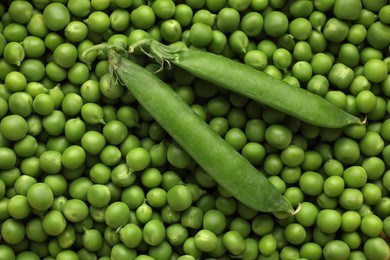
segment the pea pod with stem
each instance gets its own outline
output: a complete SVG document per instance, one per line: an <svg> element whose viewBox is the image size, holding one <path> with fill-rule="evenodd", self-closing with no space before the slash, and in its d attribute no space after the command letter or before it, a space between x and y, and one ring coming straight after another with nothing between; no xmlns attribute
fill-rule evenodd
<svg viewBox="0 0 390 260"><path fill-rule="evenodd" d="M130 46L129 51L133 52L135 48L140 47L146 54L155 59L162 67L164 62L171 63L189 72L195 76L221 87L225 88L242 95L313 125L329 128L341 128L348 125L355 124L362 124L361 120L355 116L350 114L327 101L327 100L304 89L295 87L283 81L276 79L269 75L263 72L246 65L223 56L203 51L186 49L164 45L159 42L152 39L144 39Z"/></svg>
<svg viewBox="0 0 390 260"><path fill-rule="evenodd" d="M286 213L293 214L294 210L288 200L268 181L266 177L228 143L224 140L203 121L180 97L171 87L159 79L156 75L128 59L125 54L117 52L114 48L107 52L111 72L116 74L119 79L128 89L135 98L180 146L222 187L230 192L240 202L256 210L264 212Z"/></svg>

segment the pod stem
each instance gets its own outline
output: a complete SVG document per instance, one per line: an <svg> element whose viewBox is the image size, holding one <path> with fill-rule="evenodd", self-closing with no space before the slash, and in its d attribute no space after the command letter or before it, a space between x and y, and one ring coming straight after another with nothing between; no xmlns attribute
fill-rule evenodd
<svg viewBox="0 0 390 260"><path fill-rule="evenodd" d="M155 71L157 72L162 71L165 62L170 69L171 66L170 61L175 60L180 52L186 49L180 47L176 47L165 45L151 38L147 38L139 41L131 45L130 45L128 49L129 53L133 53L136 48L140 48L141 51L149 57L155 59L156 62L161 66L159 70Z"/></svg>
<svg viewBox="0 0 390 260"><path fill-rule="evenodd" d="M99 52L97 53L107 54L111 51L113 51L113 50L119 53L124 53L127 51L126 50L125 46L121 43L109 44L105 43L101 43L88 48L84 51L83 52L81 56L81 61L82 61L88 65L90 68L91 66L91 65L89 61L87 59L87 55L92 52L95 51Z"/></svg>

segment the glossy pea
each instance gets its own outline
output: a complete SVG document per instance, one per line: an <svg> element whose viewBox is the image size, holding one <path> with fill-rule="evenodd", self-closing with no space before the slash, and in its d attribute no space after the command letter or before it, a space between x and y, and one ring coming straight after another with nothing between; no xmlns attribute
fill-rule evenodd
<svg viewBox="0 0 390 260"><path fill-rule="evenodd" d="M272 11L264 17L264 29L266 33L270 36L275 37L279 36L286 32L288 29L288 21L287 16L283 13L279 11Z"/></svg>
<svg viewBox="0 0 390 260"><path fill-rule="evenodd" d="M143 231L143 238L146 243L153 246L156 246L163 242L165 238L165 232L166 234L165 228L162 223L159 220L153 219L151 220L145 224Z"/></svg>
<svg viewBox="0 0 390 260"><path fill-rule="evenodd" d="M20 66L25 57L25 52L23 47L20 43L16 42L9 42L4 48L3 55L6 62L13 65Z"/></svg>
<svg viewBox="0 0 390 260"><path fill-rule="evenodd" d="M217 27L219 30L225 33L229 33L232 32L239 27L240 18L239 13L238 11L233 8L228 7L224 7L226 8L223 8L218 12L216 21Z"/></svg>
<svg viewBox="0 0 390 260"><path fill-rule="evenodd" d="M81 111L81 115L85 122L95 125L104 122L103 117L103 110L101 106L97 104L93 103L86 103L82 106Z"/></svg>
<svg viewBox="0 0 390 260"><path fill-rule="evenodd" d="M234 255L237 255L241 253L245 248L245 242L243 237L236 231L227 231L223 236L223 243L225 247L228 251Z"/></svg>
<svg viewBox="0 0 390 260"><path fill-rule="evenodd" d="M346 22L342 20L335 17L328 19L324 27L324 36L329 40L333 42L340 42L344 40L348 36L349 28Z"/></svg>
<svg viewBox="0 0 390 260"><path fill-rule="evenodd" d="M70 21L70 14L66 6L60 3L53 3L46 6L46 7L43 12L43 19L45 23L45 24L50 30L55 31L63 30Z"/></svg>
<svg viewBox="0 0 390 260"><path fill-rule="evenodd" d="M289 27L289 33L296 39L300 41L301 40L306 40L309 36L311 34L312 26L310 22L310 21L305 18L299 17L300 18L296 18L290 22Z"/></svg>
<svg viewBox="0 0 390 260"><path fill-rule="evenodd" d="M262 32L263 28L264 20L262 15L256 12L250 12L246 14L245 14L240 21L240 27L243 32L247 35L251 37L257 36L258 35Z"/></svg>

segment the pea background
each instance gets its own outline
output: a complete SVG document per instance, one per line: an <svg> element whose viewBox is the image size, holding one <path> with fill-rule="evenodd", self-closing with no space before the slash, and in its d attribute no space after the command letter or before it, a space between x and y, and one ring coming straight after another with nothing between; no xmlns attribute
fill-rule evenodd
<svg viewBox="0 0 390 260"><path fill-rule="evenodd" d="M0 254L6 259L140 259L333 259L388 259L390 253L388 244L390 216L389 130L390 42L389 2L362 0L176 0L29 0L2 1L0 8ZM327 129L307 124L249 99L199 79L176 67L161 70L155 74L169 84L209 126L261 171L299 211L293 217L255 211L239 202L207 175L161 128L123 85L111 81L107 58L103 52L90 52L86 59L80 59L83 51L92 46L106 42L128 46L149 36L163 43L216 53L238 61L321 96L333 104L365 120L364 125L353 125L340 129ZM157 71L160 66L137 49L131 59L150 70Z"/></svg>

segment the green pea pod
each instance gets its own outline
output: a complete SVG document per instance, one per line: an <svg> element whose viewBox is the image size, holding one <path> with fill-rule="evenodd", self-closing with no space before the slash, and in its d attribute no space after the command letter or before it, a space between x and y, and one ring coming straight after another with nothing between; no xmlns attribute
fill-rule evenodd
<svg viewBox="0 0 390 260"><path fill-rule="evenodd" d="M260 172L214 131L184 102L174 90L150 72L113 50L109 50L108 56L111 68L136 99L179 145L213 178L224 188L242 203L256 210L267 212L283 212L294 213L292 206L282 195Z"/></svg>
<svg viewBox="0 0 390 260"><path fill-rule="evenodd" d="M152 39L146 39L130 47L130 53L135 47L139 46L150 56L155 58L161 65L165 62L173 64L189 72L195 76L240 94L284 113L295 117L307 123L318 126L330 128L340 128L352 124L362 124L360 119L335 106L323 98L304 89L295 87L283 81L276 79L269 75L244 64L225 57L208 52L193 50L185 50L164 45Z"/></svg>

